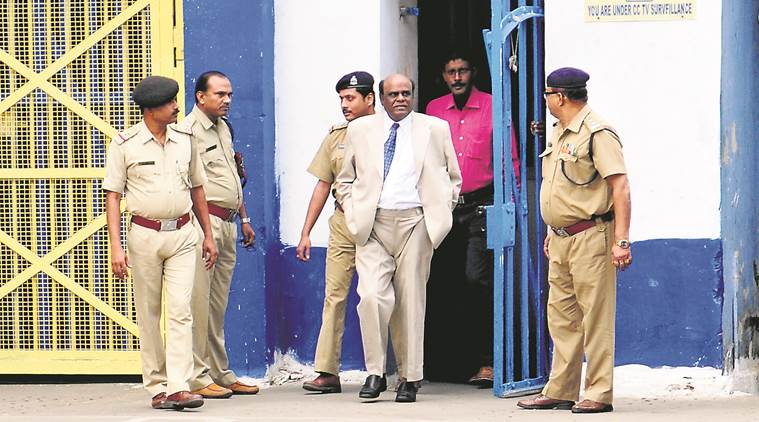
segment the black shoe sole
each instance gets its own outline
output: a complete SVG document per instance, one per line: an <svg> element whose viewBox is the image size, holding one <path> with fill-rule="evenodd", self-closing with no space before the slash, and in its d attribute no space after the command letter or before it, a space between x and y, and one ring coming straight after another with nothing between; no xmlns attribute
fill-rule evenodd
<svg viewBox="0 0 759 422"><path fill-rule="evenodd" d="M547 406L538 406L522 405L517 402L517 406L523 409L532 410L573 410L574 403L561 403L553 405Z"/></svg>
<svg viewBox="0 0 759 422"><path fill-rule="evenodd" d="M386 391L387 390L387 386L380 388L376 393L372 392L368 392L360 391L359 396L361 398L369 399L378 398L380 394L381 393Z"/></svg>
<svg viewBox="0 0 759 422"><path fill-rule="evenodd" d="M611 412L613 411L613 407L610 403L609 405L603 407L597 410L592 410L580 408L572 407L571 409L572 413L588 414L597 413L602 413Z"/></svg>
<svg viewBox="0 0 759 422"><path fill-rule="evenodd" d="M328 393L341 393L341 386L321 387L309 385L303 385L303 389L308 391L315 392L319 392L327 394Z"/></svg>

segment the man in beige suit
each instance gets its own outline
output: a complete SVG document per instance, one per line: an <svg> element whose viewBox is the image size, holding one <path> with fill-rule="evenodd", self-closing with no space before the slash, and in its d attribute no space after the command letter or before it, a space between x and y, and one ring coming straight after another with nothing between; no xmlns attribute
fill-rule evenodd
<svg viewBox="0 0 759 422"><path fill-rule="evenodd" d="M461 184L461 176L446 121L411 111L414 83L406 76L394 74L379 83L380 97L386 112L359 118L350 123L347 130L344 165L337 179L337 201L342 204L348 228L356 243L356 267L359 275L358 292L361 299L358 307L366 367L369 375L359 394L360 398L377 398L386 388L385 369L389 321L394 313L402 338L401 359L404 363L399 376L406 380L397 388L396 402L416 402L417 382L423 378L423 345L426 287L433 250L440 244L452 226L452 210L456 204Z"/></svg>

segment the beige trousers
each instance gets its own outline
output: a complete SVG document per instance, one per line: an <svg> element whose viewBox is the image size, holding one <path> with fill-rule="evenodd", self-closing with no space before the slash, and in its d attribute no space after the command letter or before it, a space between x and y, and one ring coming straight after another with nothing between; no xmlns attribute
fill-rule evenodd
<svg viewBox="0 0 759 422"><path fill-rule="evenodd" d="M188 390L192 369L192 317L190 304L195 267L195 246L198 240L197 234L190 223L175 231L159 232L132 223L126 237L134 289L134 299L140 338L140 350L144 386L153 396L164 391L168 394ZM165 287L166 341L165 347L160 324L162 309L162 296Z"/></svg>
<svg viewBox="0 0 759 422"><path fill-rule="evenodd" d="M359 274L358 293L361 299L357 309L360 321L366 368L370 375L382 375L385 368L389 326L392 319L397 321L397 333L401 343L395 348L403 363L398 375L412 382L423 379L423 356L424 322L426 302L426 285L429 275L433 246L426 229L422 208L404 210L390 210L378 209L372 231L366 245L356 247L356 266Z"/></svg>
<svg viewBox="0 0 759 422"><path fill-rule="evenodd" d="M583 356L587 361L584 398L603 403L613 403L613 383L616 293L616 271L611 262L611 250L613 239L613 222L599 222L596 226L570 237L551 236L549 247L549 294L547 312L549 332L554 343L552 368L549 380L542 393L552 399L579 401L579 394Z"/></svg>
<svg viewBox="0 0 759 422"><path fill-rule="evenodd" d="M330 233L326 258L325 275L325 297L323 307L322 322L315 353L315 371L337 375L339 370L345 322L346 305L353 276L355 272L355 266L356 246L348 230L343 211L336 210L329 220ZM396 319L391 319L390 327L392 343L394 348L399 374L402 369L402 359L399 355L400 338L396 333Z"/></svg>
<svg viewBox="0 0 759 422"><path fill-rule="evenodd" d="M224 323L229 293L236 257L237 226L235 222L227 222L211 214L210 217L214 240L218 250L218 258L212 270L205 270L202 255L202 242L198 242L195 252L197 257L194 286L192 295L193 329L193 347L194 363L190 387L194 390L202 388L212 383L227 386L237 381L236 375L230 370L225 346ZM201 239L203 236L202 227L197 223L195 227Z"/></svg>

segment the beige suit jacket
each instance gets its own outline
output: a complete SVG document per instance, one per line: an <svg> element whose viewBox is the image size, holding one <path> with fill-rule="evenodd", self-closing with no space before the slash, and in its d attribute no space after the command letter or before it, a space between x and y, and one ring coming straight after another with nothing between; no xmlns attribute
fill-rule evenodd
<svg viewBox="0 0 759 422"><path fill-rule="evenodd" d="M343 166L336 180L336 198L343 208L348 228L358 245L364 245L370 236L383 184L384 144L388 135L384 129L384 112L355 119L348 126L345 142L346 148ZM426 227L433 245L436 249L452 227L452 211L456 204L462 181L460 171L451 139L448 123L443 120L423 114L412 112L411 134L417 177L416 183L423 209Z"/></svg>

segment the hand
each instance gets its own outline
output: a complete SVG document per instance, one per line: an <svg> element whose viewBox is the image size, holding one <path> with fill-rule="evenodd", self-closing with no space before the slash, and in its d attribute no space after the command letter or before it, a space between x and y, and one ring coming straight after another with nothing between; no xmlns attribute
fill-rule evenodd
<svg viewBox="0 0 759 422"><path fill-rule="evenodd" d="M543 251L546 258L550 259L549 252L550 234L547 234L544 240Z"/></svg>
<svg viewBox="0 0 759 422"><path fill-rule="evenodd" d="M303 235L301 238L296 250L296 257L300 260L306 262L310 260L310 252L311 244L309 236Z"/></svg>
<svg viewBox="0 0 759 422"><path fill-rule="evenodd" d="M210 270L215 263L218 257L218 251L216 247L215 242L212 236L205 236L203 242L202 246L203 252L203 258L205 262L205 266L206 270Z"/></svg>
<svg viewBox="0 0 759 422"><path fill-rule="evenodd" d="M248 248L252 247L255 242L255 233L250 223L242 223L241 228L243 238L241 242L244 248Z"/></svg>
<svg viewBox="0 0 759 422"><path fill-rule="evenodd" d="M123 249L120 245L111 249L111 262L113 274L119 279L123 281L127 279L128 273L128 266L129 268L128 257Z"/></svg>
<svg viewBox="0 0 759 422"><path fill-rule="evenodd" d="M545 123L541 121L532 121L530 125L530 131L532 135L537 135L542 138L545 134Z"/></svg>
<svg viewBox="0 0 759 422"><path fill-rule="evenodd" d="M615 244L612 247L612 264L620 270L623 271L632 264L632 260L631 252L630 248L624 249Z"/></svg>

